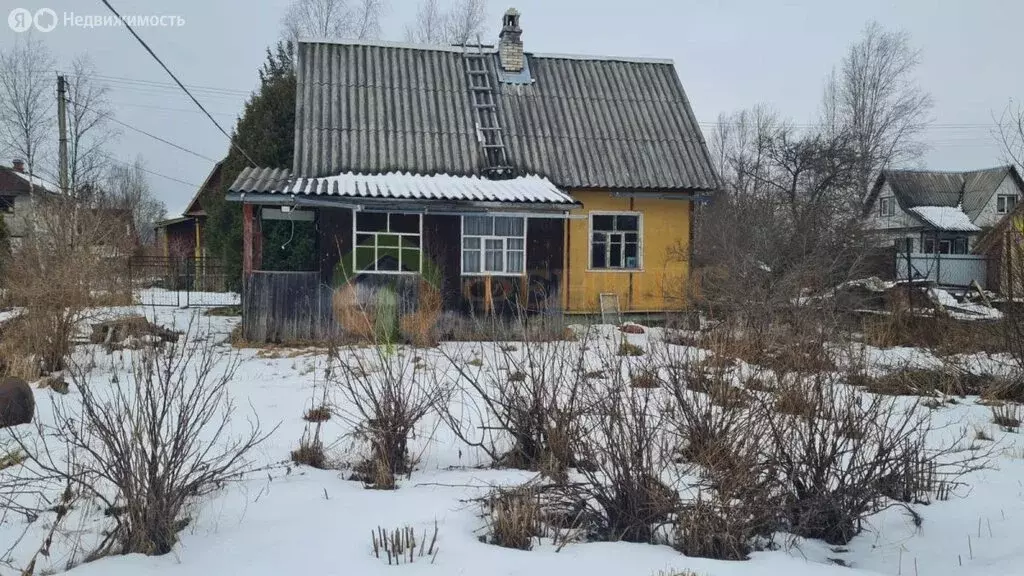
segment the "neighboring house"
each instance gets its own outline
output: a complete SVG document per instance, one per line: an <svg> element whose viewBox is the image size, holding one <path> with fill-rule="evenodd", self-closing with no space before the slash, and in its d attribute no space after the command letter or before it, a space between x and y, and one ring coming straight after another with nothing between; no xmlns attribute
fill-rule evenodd
<svg viewBox="0 0 1024 576"><path fill-rule="evenodd" d="M1010 165L981 170L958 172L911 170L885 170L881 172L865 206L868 228L874 232L879 246L895 246L897 254L897 278L916 277L937 280L940 284L966 285L975 280L985 285L985 264L981 257L971 255L980 236L1013 210L1024 193L1024 182L1016 169Z"/></svg>
<svg viewBox="0 0 1024 576"><path fill-rule="evenodd" d="M313 219L316 223L320 282L337 284L346 279L372 284L422 276L439 277L446 309L491 311L510 299L536 310L554 309L570 313L596 313L605 304L625 312L663 312L687 307L694 202L705 198L719 186L703 137L672 60L524 53L518 11L506 12L498 46L432 47L357 41L312 41L299 43L294 165L292 169L246 168L230 188L228 199L244 203L244 271L248 280L261 263L261 221L268 219Z"/></svg>
<svg viewBox="0 0 1024 576"><path fill-rule="evenodd" d="M4 222L11 238L15 243L25 235L28 223L39 198L58 193L59 189L56 185L37 176L30 176L27 172L23 161L15 159L10 167L0 165L0 211L3 215Z"/></svg>
<svg viewBox="0 0 1024 576"><path fill-rule="evenodd" d="M980 236L975 245L973 251L980 256L985 258L987 263L987 284L986 288L1014 300L1024 299L1024 203L1018 203L1012 212L1000 219L998 223Z"/></svg>
<svg viewBox="0 0 1024 576"><path fill-rule="evenodd" d="M161 254L166 258L185 260L193 258L200 259L207 256L207 249L205 241L205 231L207 215L203 200L219 191L222 185L222 170L224 161L217 162L180 217L156 223L157 241Z"/></svg>

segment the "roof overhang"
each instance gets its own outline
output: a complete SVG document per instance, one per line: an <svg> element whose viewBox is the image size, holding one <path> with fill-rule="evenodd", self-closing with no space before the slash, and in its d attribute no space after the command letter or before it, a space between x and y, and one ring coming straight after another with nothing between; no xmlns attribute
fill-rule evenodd
<svg viewBox="0 0 1024 576"><path fill-rule="evenodd" d="M250 168L243 171L229 190L227 200L256 204L333 207L337 208L403 210L414 212L463 212L495 211L562 212L580 207L580 203L544 177L532 175L502 180L492 180L476 176L424 175L402 173L372 174L349 173L317 178L293 178L286 170Z"/></svg>
<svg viewBox="0 0 1024 576"><path fill-rule="evenodd" d="M228 201L267 206L285 206L323 208L348 209L356 211L380 211L417 213L441 215L449 214L491 213L524 214L535 215L539 213L562 214L579 207L580 204L550 203L502 202L466 201L462 202L450 202L434 200L405 200L370 198L319 197L300 194L276 193L272 194L260 193L232 192L227 195Z"/></svg>

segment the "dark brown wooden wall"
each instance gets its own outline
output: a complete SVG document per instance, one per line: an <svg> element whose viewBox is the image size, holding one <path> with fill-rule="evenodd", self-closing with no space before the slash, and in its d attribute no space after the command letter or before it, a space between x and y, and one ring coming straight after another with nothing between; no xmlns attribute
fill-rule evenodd
<svg viewBox="0 0 1024 576"><path fill-rule="evenodd" d="M334 272L342 254L350 252L352 248L352 211L344 208L319 208L317 212L317 249L319 253L320 262L321 282L332 286Z"/></svg>

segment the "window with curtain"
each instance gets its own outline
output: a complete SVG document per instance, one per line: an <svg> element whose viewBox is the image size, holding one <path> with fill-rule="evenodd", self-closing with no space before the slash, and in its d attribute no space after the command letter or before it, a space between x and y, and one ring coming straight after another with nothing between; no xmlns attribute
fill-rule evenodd
<svg viewBox="0 0 1024 576"><path fill-rule="evenodd" d="M355 212L355 245L354 254L356 271L360 273L412 274L421 272L422 257L421 242L422 225L421 215L377 212Z"/></svg>
<svg viewBox="0 0 1024 576"><path fill-rule="evenodd" d="M525 271L525 249L526 221L525 217L494 216L464 216L462 222L462 274L467 275L522 275Z"/></svg>
<svg viewBox="0 0 1024 576"><path fill-rule="evenodd" d="M591 218L590 268L596 270L638 269L642 268L641 245L641 215L634 213L610 214L594 213Z"/></svg>

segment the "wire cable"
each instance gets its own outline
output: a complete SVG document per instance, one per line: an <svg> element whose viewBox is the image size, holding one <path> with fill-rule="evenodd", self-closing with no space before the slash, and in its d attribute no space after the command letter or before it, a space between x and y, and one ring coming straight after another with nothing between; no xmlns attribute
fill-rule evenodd
<svg viewBox="0 0 1024 576"><path fill-rule="evenodd" d="M239 151L245 159L249 162L252 167L257 165L246 152L242 149L228 133L206 109L198 100L149 46L107 0L100 1L123 23L125 27L132 35L157 62L175 82L191 99L230 142L232 147Z"/></svg>

